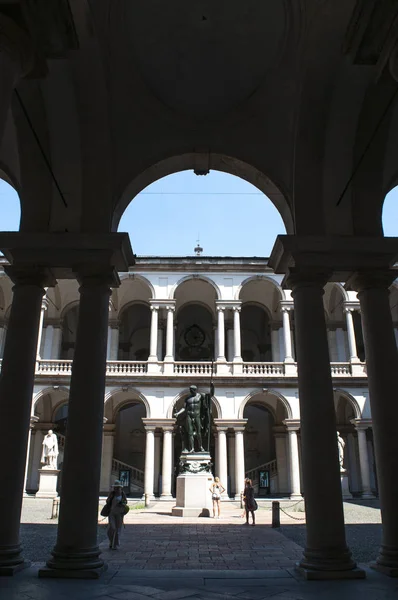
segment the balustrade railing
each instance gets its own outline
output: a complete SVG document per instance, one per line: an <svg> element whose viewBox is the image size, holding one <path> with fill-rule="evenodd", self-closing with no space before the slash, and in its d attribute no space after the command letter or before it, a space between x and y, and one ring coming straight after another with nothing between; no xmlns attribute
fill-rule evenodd
<svg viewBox="0 0 398 600"><path fill-rule="evenodd" d="M36 366L36 373L40 375L70 375L72 368L72 360L38 360Z"/></svg>
<svg viewBox="0 0 398 600"><path fill-rule="evenodd" d="M251 376L283 376L285 371L284 370L284 363L277 363L265 362L263 363L243 363L243 374Z"/></svg>
<svg viewBox="0 0 398 600"><path fill-rule="evenodd" d="M107 361L106 375L122 375L143 374L147 373L147 361L141 361L139 362L135 361Z"/></svg>
<svg viewBox="0 0 398 600"><path fill-rule="evenodd" d="M242 362L242 372L236 374L236 376L259 377L285 377L285 366L283 362L260 362L252 363ZM144 361L107 361L106 375L110 377L144 375L154 375L153 373L148 373L148 363ZM72 371L72 360L61 360L51 359L45 360L39 359L36 363L36 375L45 376L70 376ZM212 369L211 362L200 362L174 361L173 366L173 374L179 376L210 376ZM352 365L348 362L334 362L330 364L332 377L366 377L366 370L365 363L356 363L354 373ZM213 364L213 375L218 376L233 375L232 368L232 363L226 363L231 369L226 368L224 363L222 372L217 372L217 363ZM155 375L163 374L164 363L159 360L159 370ZM2 362L0 358L0 371Z"/></svg>
<svg viewBox="0 0 398 600"><path fill-rule="evenodd" d="M181 375L211 375L212 368L211 363L201 362L174 362L174 374Z"/></svg>
<svg viewBox="0 0 398 600"><path fill-rule="evenodd" d="M351 367L350 363L331 363L331 372L332 376L350 376L351 374Z"/></svg>

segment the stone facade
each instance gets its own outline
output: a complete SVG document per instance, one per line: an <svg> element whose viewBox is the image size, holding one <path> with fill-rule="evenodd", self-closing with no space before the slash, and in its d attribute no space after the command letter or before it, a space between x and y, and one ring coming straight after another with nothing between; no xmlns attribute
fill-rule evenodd
<svg viewBox="0 0 398 600"><path fill-rule="evenodd" d="M227 490L226 497L239 498L245 475L253 479L257 495L299 497L303 490L300 468L300 413L296 355L294 310L291 292L281 286L281 276L274 273L265 259L196 257L176 258L140 257L130 272L120 274L121 286L113 291L109 303L107 358L100 491L106 495L112 483L124 470L129 472L129 491L132 496L167 497L174 495L181 444L173 416L174 409L181 406L192 382L207 392L212 375L215 385L211 447L214 474L219 476ZM367 497L377 493L372 431L359 304L355 292L348 292L338 282L325 285L324 305L333 383L337 427L346 441L344 461L351 495ZM78 289L75 280L60 280L56 287L48 289L42 304L25 485L26 493L36 493L39 485L40 451L43 437L50 428L56 430L60 444L59 466L62 480L63 449L65 441L70 380L78 314ZM0 282L5 304L5 316L11 299L11 282L3 271ZM5 317L0 332L4 341L7 324ZM391 307L395 305L398 292L393 288Z"/></svg>

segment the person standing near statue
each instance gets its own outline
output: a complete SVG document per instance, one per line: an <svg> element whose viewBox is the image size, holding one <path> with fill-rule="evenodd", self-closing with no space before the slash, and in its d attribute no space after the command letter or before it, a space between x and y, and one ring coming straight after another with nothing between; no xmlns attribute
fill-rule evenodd
<svg viewBox="0 0 398 600"><path fill-rule="evenodd" d="M211 381L209 394L202 394L197 391L197 386L193 385L189 388L190 394L185 401L184 407L174 414L175 418L184 413L183 438L183 452L209 452L210 430L211 398L214 394L214 386ZM195 450L195 438L197 443L198 450ZM207 438L205 443L203 438Z"/></svg>
<svg viewBox="0 0 398 600"><path fill-rule="evenodd" d="M42 444L42 450L41 463L45 466L42 468L52 469L57 470L57 458L59 453L57 436L53 432L52 430L49 430L47 434L44 437Z"/></svg>

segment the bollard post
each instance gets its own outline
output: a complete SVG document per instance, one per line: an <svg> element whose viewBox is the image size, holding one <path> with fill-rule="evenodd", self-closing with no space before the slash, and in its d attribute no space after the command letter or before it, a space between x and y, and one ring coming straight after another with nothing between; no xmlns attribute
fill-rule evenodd
<svg viewBox="0 0 398 600"><path fill-rule="evenodd" d="M149 494L145 494L144 497L145 499L144 503L145 501L145 507L148 507L150 503L149 496Z"/></svg>
<svg viewBox="0 0 398 600"><path fill-rule="evenodd" d="M276 528L280 527L280 502L278 501L272 501L272 528Z"/></svg>
<svg viewBox="0 0 398 600"><path fill-rule="evenodd" d="M58 513L59 499L54 497L52 505L52 510L51 519L57 518L58 517Z"/></svg>

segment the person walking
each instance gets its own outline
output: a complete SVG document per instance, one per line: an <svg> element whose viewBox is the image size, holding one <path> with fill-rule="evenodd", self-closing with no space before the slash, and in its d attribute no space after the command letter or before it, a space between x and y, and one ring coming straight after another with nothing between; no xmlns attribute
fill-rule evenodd
<svg viewBox="0 0 398 600"><path fill-rule="evenodd" d="M245 525L249 525L249 512L252 516L252 525L255 526L255 511L258 508L257 503L254 497L254 489L252 485L252 481L249 478L245 479L245 484L243 500L245 505L246 519Z"/></svg>
<svg viewBox="0 0 398 600"><path fill-rule="evenodd" d="M212 495L213 509L213 518L220 518L220 507L221 495L225 490L225 489L220 482L219 478L215 476L214 481L209 489ZM216 515L217 512L217 517Z"/></svg>
<svg viewBox="0 0 398 600"><path fill-rule="evenodd" d="M119 480L115 480L110 493L106 501L109 512L107 533L109 541L109 548L115 550L119 548L120 544L121 532L123 524L123 518L128 511L127 502L127 498L123 490L122 484Z"/></svg>

